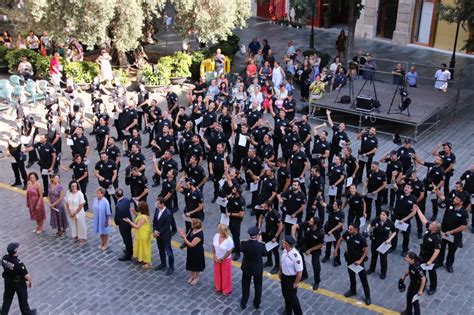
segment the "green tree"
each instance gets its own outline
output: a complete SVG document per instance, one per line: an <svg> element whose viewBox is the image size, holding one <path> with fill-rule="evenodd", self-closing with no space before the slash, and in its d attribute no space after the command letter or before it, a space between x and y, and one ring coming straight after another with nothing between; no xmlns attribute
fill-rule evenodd
<svg viewBox="0 0 474 315"><path fill-rule="evenodd" d="M364 5L362 4L362 0L350 0L349 4L348 21L348 30L346 46L346 57L349 61L353 55L354 46L355 30L357 21L360 17L362 9L363 11Z"/></svg>
<svg viewBox="0 0 474 315"><path fill-rule="evenodd" d="M440 4L438 8L440 18L444 20L450 24L453 23L460 23L464 30L469 33L468 39L466 40L464 45L462 49L468 52L474 51L474 1L470 0L456 0L454 5L450 5Z"/></svg>

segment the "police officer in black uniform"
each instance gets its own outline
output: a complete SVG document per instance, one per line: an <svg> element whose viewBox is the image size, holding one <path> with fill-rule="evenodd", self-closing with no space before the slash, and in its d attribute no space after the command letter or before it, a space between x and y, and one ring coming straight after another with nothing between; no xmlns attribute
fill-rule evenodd
<svg viewBox="0 0 474 315"><path fill-rule="evenodd" d="M416 156L416 152L414 148L412 147L411 146L411 139L407 138L406 138L402 147L400 147L397 151L397 156L399 160L402 165L402 170L404 175L414 164L413 160Z"/></svg>
<svg viewBox="0 0 474 315"><path fill-rule="evenodd" d="M342 162L340 155L335 155L334 159L334 163L331 164L328 169L328 177L330 189L336 189L336 194L329 195L329 203L332 204L336 199L340 199L343 189L345 176L345 171L344 167L341 162Z"/></svg>
<svg viewBox="0 0 474 315"><path fill-rule="evenodd" d="M297 224L293 225L292 230L292 236L297 240L297 230L302 230L302 235L300 247L300 251L311 257L311 263L313 268L314 282L313 286L313 290L317 290L319 288L319 284L321 280L320 275L321 269L320 260L321 250L323 246L324 242L324 232L322 228L321 220L317 217L311 217L307 221ZM304 278L305 272L307 276L306 264L304 261L303 279Z"/></svg>
<svg viewBox="0 0 474 315"><path fill-rule="evenodd" d="M348 219L347 223L349 224L354 222L359 225L361 217L366 217L366 208L365 199L357 190L357 185L353 184L349 186L349 191L342 207L343 210L349 204L348 215Z"/></svg>
<svg viewBox="0 0 474 315"><path fill-rule="evenodd" d="M38 143L35 143L33 147L29 147L25 148L25 151L28 152L33 150L37 150L39 157L38 163L40 166L41 175L43 183L44 194L42 195L45 197L47 196L49 191L48 189L49 185L48 186L49 180L49 174L43 174L47 172L51 175L55 168L56 162L56 151L54 147L51 143L47 142L47 137L45 134L41 134Z"/></svg>
<svg viewBox="0 0 474 315"><path fill-rule="evenodd" d="M286 117L286 112L282 110L280 110L276 115L273 111L271 107L271 113L274 118L274 126L273 143L275 154L275 158L278 158L279 152L279 148L284 136L282 130L286 129L289 125L289 121Z"/></svg>
<svg viewBox="0 0 474 315"><path fill-rule="evenodd" d="M350 223L348 229L339 239L335 248L333 255L337 256L342 242L345 241L347 245L346 246L345 258L348 266L352 264L364 268L358 273L364 290L366 306L371 304L370 290L365 269L364 264L368 254L368 247L365 239L359 232L358 226L354 223ZM350 280L350 289L343 296L348 297L356 295L356 273L348 267L348 271Z"/></svg>
<svg viewBox="0 0 474 315"><path fill-rule="evenodd" d="M176 182L177 170L171 168L166 174L166 178L163 182L159 196L164 199L165 206L169 209L174 213L178 211L178 201L176 191Z"/></svg>
<svg viewBox="0 0 474 315"><path fill-rule="evenodd" d="M316 216L320 219L321 223L324 223L324 209L319 205L319 201L323 196L323 184L324 180L321 178L319 166L312 166L311 170L308 189L308 199L306 211L306 216L305 221L309 220L311 217Z"/></svg>
<svg viewBox="0 0 474 315"><path fill-rule="evenodd" d="M290 172L293 179L298 179L300 182L300 186L303 193L306 193L305 182L305 173L308 168L309 170L309 163L307 159L305 152L301 151L301 143L297 143L293 144L292 153L290 156L289 163Z"/></svg>
<svg viewBox="0 0 474 315"><path fill-rule="evenodd" d="M204 220L204 206L202 194L200 190L196 187L197 185L193 178L182 175L179 179L177 185L176 190L184 194L185 200L185 204L184 215L191 219L196 218L202 221ZM191 229L191 222L185 221L186 233Z"/></svg>
<svg viewBox="0 0 474 315"><path fill-rule="evenodd" d="M264 203L267 202L273 203L276 198L277 194L277 183L276 179L274 175L274 168L268 167L265 171L265 175L261 178L260 187L260 191L258 195L258 198L255 205L252 205L255 207L254 211L256 218L256 222L258 223L261 214L263 214L261 210L259 210L259 206Z"/></svg>
<svg viewBox="0 0 474 315"><path fill-rule="evenodd" d="M466 171L461 175L460 180L460 181L464 181L464 190L470 194L471 196L471 205L468 207L471 209L471 213L474 213L472 209L473 208L472 203L474 203L474 163L472 163L470 169ZM471 232L474 233L474 214L472 215L471 228Z"/></svg>
<svg viewBox="0 0 474 315"><path fill-rule="evenodd" d="M384 171L380 170L378 161L372 161L371 168L364 183L362 191L363 194L368 193L365 196L366 209L367 219L371 219L372 207L372 203L375 198L376 218L380 213L382 205L383 192L387 184L387 176Z"/></svg>
<svg viewBox="0 0 474 315"><path fill-rule="evenodd" d="M340 123L337 127L333 122L331 116L331 112L328 108L326 111L329 126L333 129L333 136L331 141L330 150L330 154L328 160L331 164L334 156L340 154L343 147L349 145L350 145L350 140L348 136L345 131L346 126L345 123Z"/></svg>
<svg viewBox="0 0 474 315"><path fill-rule="evenodd" d="M442 192L435 185L434 191L440 200L446 202L446 209L441 224L441 231L444 236L442 240L440 254L438 262L437 261L438 266L443 266L446 248L448 246L448 251L446 261L446 268L449 273L453 273L453 266L457 249L462 245L462 233L467 226L467 222L468 216L466 211L463 207L462 195L458 195L451 201L446 199ZM451 240L445 239L452 236Z"/></svg>
<svg viewBox="0 0 474 315"><path fill-rule="evenodd" d="M214 203L219 195L220 187L219 183L223 177L226 165L230 165L230 160L229 156L225 152L224 143L218 143L216 147L216 152L211 155L209 162L209 174L212 178L214 186L214 197L211 203Z"/></svg>
<svg viewBox="0 0 474 315"><path fill-rule="evenodd" d="M392 240L396 235L396 231L395 227L393 223L389 218L389 212L385 210L382 210L378 218L375 218L369 225L367 229L371 235L371 260L370 267L366 274L369 274L375 272L377 261L378 256L380 255L381 268L381 273L380 278L385 280L387 271L387 257L388 253L386 252L382 254L376 249L384 243L386 244L390 244Z"/></svg>
<svg viewBox="0 0 474 315"><path fill-rule="evenodd" d="M203 168L198 164L199 162L199 157L194 155L189 159L189 163L186 166L184 171L187 177L188 178L193 179L195 184L196 188L202 190L204 185L206 182L208 177L205 174L205 172Z"/></svg>
<svg viewBox="0 0 474 315"><path fill-rule="evenodd" d="M420 265L420 261L418 256L413 252L409 252L405 257L405 261L409 264L409 268L400 279L400 283L404 284L403 283L406 277L410 276L410 283L407 291L406 302L407 302L406 309L400 314L407 315L411 315L413 311L415 315L421 314L420 311L419 299L412 302L415 295L421 296L423 294L426 284L426 278L422 269Z"/></svg>
<svg viewBox="0 0 474 315"><path fill-rule="evenodd" d="M178 166L177 162L173 159L173 155L170 150L166 150L162 156L161 159L157 161L156 157L154 155L152 156L154 173L153 178L153 183L152 187L156 187L160 185L161 179L166 179L167 175L170 170L174 170L178 171Z"/></svg>
<svg viewBox="0 0 474 315"><path fill-rule="evenodd" d="M73 180L79 183L80 189L84 196L85 202L84 207L84 211L88 211L88 203L86 194L87 192L88 176L89 176L88 172L88 168L79 154L76 154L73 158L73 162L69 166L65 167L61 165L61 168L66 171L72 170L73 174L72 179Z"/></svg>
<svg viewBox="0 0 474 315"><path fill-rule="evenodd" d="M16 292L18 297L20 310L22 315L29 315L36 314L36 309L29 309L27 289L32 287L32 279L22 261L18 257L17 253L19 245L18 243L10 243L7 247L8 254L2 257L2 266L4 270L3 275L5 286L4 290L3 301L1 312L2 315L7 315L9 312L13 298Z"/></svg>
<svg viewBox="0 0 474 315"><path fill-rule="evenodd" d="M376 136L376 127L372 127L368 130L364 129L357 135L357 139L361 141L361 145L359 151L359 157L358 162L359 166L358 175L358 181L362 182L364 168L366 168L366 173L368 177L371 164L372 164L373 158L377 150L378 146L378 140Z"/></svg>
<svg viewBox="0 0 474 315"><path fill-rule="evenodd" d="M437 145L432 151L432 156L439 156L442 160L442 164L444 171L445 175L444 186L444 194L447 195L450 189L450 178L453 177L454 172L454 168L456 161L456 157L452 150L452 144L449 142ZM442 146L443 150L439 150Z"/></svg>
<svg viewBox="0 0 474 315"><path fill-rule="evenodd" d="M125 183L130 186L132 200L135 202L135 206L138 207L138 202L142 201L146 202L149 191L148 186L148 182L147 178L143 175L137 167L133 167L130 172L130 177L125 178Z"/></svg>
<svg viewBox="0 0 474 315"><path fill-rule="evenodd" d="M402 187L407 182L412 188L412 194L416 197L417 201L417 205L423 214L425 213L425 203L423 202L425 194L424 185L422 181L417 177L417 169L411 169L406 175L401 177L397 180L396 185ZM422 239L422 229L423 225L420 220L419 216L416 216L417 228L417 235L418 239Z"/></svg>
<svg viewBox="0 0 474 315"><path fill-rule="evenodd" d="M386 168L385 172L387 177L387 185L389 186L393 184L393 178L398 179L403 175L403 168L402 164L398 158L397 151L392 150L392 151L385 155L380 158L380 163L386 163ZM384 190L383 197L383 204L389 203L389 209L392 211L395 200L396 195L394 191L390 189L386 189L388 190ZM410 170L414 170L414 168L409 168ZM409 174L405 172L405 174ZM410 162L411 164L411 157Z"/></svg>
<svg viewBox="0 0 474 315"><path fill-rule="evenodd" d="M299 180L293 180L291 187L288 191L282 193L281 195L276 195L280 203L284 221L286 220L286 216L290 216L297 219L297 222L301 222L304 210L306 206L306 198L305 194L301 191L300 184ZM291 230L292 224L285 222L285 235L291 235Z"/></svg>
<svg viewBox="0 0 474 315"><path fill-rule="evenodd" d="M337 242L340 238L343 227L344 220L345 218L344 213L342 210L342 202L340 199L336 199L333 204L329 206L321 200L320 203L323 207L327 209L328 214L328 219L325 224L324 227L325 234L333 235L336 241L326 243L325 255L322 260L323 263L325 263L330 259L331 249L332 247L336 248ZM333 262L334 267L341 265L340 256L339 251Z"/></svg>
<svg viewBox="0 0 474 315"><path fill-rule="evenodd" d="M432 216L430 221L435 221L437 217L438 211L438 199L435 192L435 188L442 189L440 188L444 187L445 174L441 157L437 156L433 163L423 161L417 156L415 156L415 161L419 164L424 166L428 168L426 176L424 180L426 194L423 202L427 203L426 202L428 195L431 200L432 204Z"/></svg>
<svg viewBox="0 0 474 315"><path fill-rule="evenodd" d="M430 284L428 292L428 295L432 295L436 292L437 286L437 279L436 264L438 257L440 253L441 245L441 238L440 234L441 230L441 225L437 222L428 222L424 215L418 206L415 206L419 218L422 224L426 226L427 230L423 235L422 242L420 246L420 255L419 253L420 262L429 266L432 266L432 269L428 270Z"/></svg>
<svg viewBox="0 0 474 315"><path fill-rule="evenodd" d="M242 297L240 303L241 308L245 309L249 297L250 285L253 277L255 293L253 304L256 309L260 307L262 291L263 269L263 263L262 259L267 253L265 245L258 240L259 230L257 227L253 226L248 229L248 233L251 239L240 242L240 249L243 254L243 258L241 266L242 274Z"/></svg>
<svg viewBox="0 0 474 315"><path fill-rule="evenodd" d="M100 155L100 160L96 164L94 173L99 182L99 186L103 187L106 191L105 196L110 204L110 195L107 190L111 188L114 187L114 183L117 177L118 171L115 162L109 159L106 152L102 151Z"/></svg>
<svg viewBox="0 0 474 315"><path fill-rule="evenodd" d="M285 191L287 191L291 184L291 178L289 169L288 169L286 161L281 157L277 159L276 164L277 168L276 175L278 187L277 190L277 194L281 194ZM274 202L274 206L277 211L279 208L279 204L277 198Z"/></svg>
<svg viewBox="0 0 474 315"><path fill-rule="evenodd" d="M87 159L87 158L89 154L89 142L87 138L84 134L84 128L79 126L78 128L77 126L74 132L71 136L72 142L73 140L73 145L69 146L71 147L71 152L73 157L77 154L79 154L83 159L83 160Z"/></svg>
<svg viewBox="0 0 474 315"><path fill-rule="evenodd" d="M245 200L242 195L242 191L241 187L237 185L233 185L231 189L232 193L228 200L226 207L226 212L229 217L229 228L231 232L234 244L232 260L237 261L240 257L240 233L241 225L245 212Z"/></svg>
<svg viewBox="0 0 474 315"><path fill-rule="evenodd" d="M393 212L392 216L394 220L398 220L403 223L407 223L408 227L406 231L400 231L403 236L402 252L401 255L403 258L409 250L409 238L411 231L411 218L416 215L416 210L414 206L416 205L416 197L412 193L412 188L410 184L405 184L403 189L394 184L393 188L397 193L396 203ZM398 235L392 239L392 251L396 249L398 242Z"/></svg>
<svg viewBox="0 0 474 315"><path fill-rule="evenodd" d="M258 223L258 227L262 230L263 221L265 221L265 231L262 235L262 241L266 243L271 242L279 243L279 238L283 230L283 225L281 216L279 212L273 209L273 205L267 202L261 205L261 209L265 214L261 216ZM278 246L275 246L267 255L267 260L263 267L269 267L273 266L272 253L275 258L275 267L269 272L272 274L278 273L280 265L280 258L278 250Z"/></svg>

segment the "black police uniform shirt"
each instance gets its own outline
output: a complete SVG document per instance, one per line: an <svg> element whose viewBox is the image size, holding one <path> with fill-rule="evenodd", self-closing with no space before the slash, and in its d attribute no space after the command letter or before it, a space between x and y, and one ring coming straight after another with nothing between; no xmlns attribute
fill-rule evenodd
<svg viewBox="0 0 474 315"><path fill-rule="evenodd" d="M106 179L103 181L99 181L99 183L102 187L107 188L112 184L111 179L112 181L114 171L117 170L115 162L111 160L107 160L106 162L102 161L99 161L96 163L95 170L97 170L100 176L104 177Z"/></svg>
<svg viewBox="0 0 474 315"><path fill-rule="evenodd" d="M289 124L289 120L285 117L286 118L282 119L278 116L275 116L274 121L274 127L275 125L274 132L274 138L281 139L283 135L281 130L282 128L280 127L287 128Z"/></svg>
<svg viewBox="0 0 474 315"><path fill-rule="evenodd" d="M191 178L195 181L196 185L198 185L202 182L205 177L205 173L203 168L199 165L197 165L194 167L190 165L187 165L185 169L185 172L189 178Z"/></svg>
<svg viewBox="0 0 474 315"><path fill-rule="evenodd" d="M253 129L251 133L254 139L254 141L260 144L263 142L263 139L265 135L269 133L269 128L265 126L263 126Z"/></svg>
<svg viewBox="0 0 474 315"><path fill-rule="evenodd" d="M149 98L149 92L146 90L141 90L137 92L138 101L138 105L140 105L147 101ZM144 108L142 107L147 105L146 104L145 104L140 107ZM168 99L168 94L167 97Z"/></svg>
<svg viewBox="0 0 474 315"><path fill-rule="evenodd" d="M222 153L220 154L216 152L217 153L214 153L210 161L213 165L213 170L215 178L215 179L220 180L225 170L224 162L225 160L229 166L230 162L230 157L226 156Z"/></svg>
<svg viewBox="0 0 474 315"><path fill-rule="evenodd" d="M424 186L421 180L417 179L417 180L408 179L410 180L406 180L406 183L410 185L412 188L412 193L417 199L420 197L421 193L425 191Z"/></svg>
<svg viewBox="0 0 474 315"><path fill-rule="evenodd" d="M244 134L241 132L236 132L234 139L234 144L233 149L234 154L240 157L241 155L242 157L246 156L248 151L250 147L250 141L247 140L245 146L243 146L239 145L240 139L242 137L247 137L251 135L247 134Z"/></svg>
<svg viewBox="0 0 474 315"><path fill-rule="evenodd" d="M278 186L277 193L282 193L287 181L287 180L291 178L289 169L285 167L279 167L277 170L276 175Z"/></svg>
<svg viewBox="0 0 474 315"><path fill-rule="evenodd" d="M364 212L364 199L361 194L360 194L356 192L355 195L349 194L346 199L347 203L348 203L349 207L348 213L355 216L359 218L363 216Z"/></svg>
<svg viewBox="0 0 474 315"><path fill-rule="evenodd" d="M184 129L181 133L181 138L179 141L180 145L181 143L181 148L183 151L185 154L192 144L192 138L194 134L195 133L191 130Z"/></svg>
<svg viewBox="0 0 474 315"><path fill-rule="evenodd" d="M324 243L324 233L323 229L319 228L313 228L309 226L308 222L303 222L298 224L299 228L303 233L303 242L305 247L305 251L315 246L320 245ZM311 253L319 254L321 253L321 249L317 249L319 250L312 251Z"/></svg>
<svg viewBox="0 0 474 315"><path fill-rule="evenodd" d="M308 191L308 199L315 198L316 198L317 194L321 192L322 192L323 188L324 188L322 184L322 180L321 176L315 176L311 175L310 177Z"/></svg>
<svg viewBox="0 0 474 315"><path fill-rule="evenodd" d="M217 145L220 143L226 144L227 140L227 139L224 133L223 132L218 130L212 129L209 134L208 141L208 143L211 149L209 150L212 152L216 152Z"/></svg>
<svg viewBox="0 0 474 315"><path fill-rule="evenodd" d="M384 171L380 170L379 170L375 172L371 170L370 169L368 176L368 181L367 190L370 194L379 188L380 188L387 179L387 177Z"/></svg>
<svg viewBox="0 0 474 315"><path fill-rule="evenodd" d="M132 124L135 119L138 119L138 114L136 110L137 109L133 109L126 107L123 112L124 116L125 127L127 127Z"/></svg>
<svg viewBox="0 0 474 315"><path fill-rule="evenodd" d="M305 194L301 191L293 192L295 191L289 190L285 192L284 191L281 195L282 200L283 198L283 206L286 210L286 215L293 215L300 207L306 203L306 198ZM300 212L297 217L301 219L303 212Z"/></svg>
<svg viewBox="0 0 474 315"><path fill-rule="evenodd" d="M113 162L117 161L117 158L120 157L120 150L116 145L112 147L108 146L105 150L109 160L113 161ZM121 165L116 165L116 167L119 167Z"/></svg>
<svg viewBox="0 0 474 315"><path fill-rule="evenodd" d="M290 121L294 119L295 115L296 104L296 100L293 98L291 101L287 98L286 98L283 103L283 108L285 108L287 110L294 110L286 113L286 116Z"/></svg>
<svg viewBox="0 0 474 315"><path fill-rule="evenodd" d="M99 125L95 130L96 138L99 149L102 149L104 145L105 137L110 134L110 128L106 125L102 125L104 126Z"/></svg>
<svg viewBox="0 0 474 315"><path fill-rule="evenodd" d="M125 139L127 143L127 147L130 152L132 145L136 144L137 145L141 146L141 138L140 136L134 137L130 136L132 135L127 135L125 138Z"/></svg>
<svg viewBox="0 0 474 315"><path fill-rule="evenodd" d="M470 194L474 194L474 172L470 170L468 170L463 173L460 178L462 182L463 180L464 182L464 190L470 193Z"/></svg>
<svg viewBox="0 0 474 315"><path fill-rule="evenodd" d="M226 205L227 211L228 213L237 214L244 210L245 208L245 200L243 196L236 196L232 195L228 200L227 207ZM235 216L230 216L230 220L232 220L240 222L244 219L243 218Z"/></svg>
<svg viewBox="0 0 474 315"><path fill-rule="evenodd" d="M389 158L387 158L385 159L386 167L387 183L390 184L392 180L392 175L394 171L397 171L398 173L403 172L403 169L408 169L411 165L406 168L404 167L400 161L401 160L396 160L394 161ZM411 164L411 159L410 162Z"/></svg>
<svg viewBox="0 0 474 315"><path fill-rule="evenodd" d="M284 135L282 144L285 151L290 152L292 151L293 147L293 145L300 142L299 135L298 133L293 132L289 132Z"/></svg>
<svg viewBox="0 0 474 315"><path fill-rule="evenodd" d="M168 119L158 118L157 124L156 122L155 125L155 137L159 136L163 134L163 128L166 126L170 128L172 127L172 122Z"/></svg>
<svg viewBox="0 0 474 315"><path fill-rule="evenodd" d="M48 125L47 134L47 138L49 143L53 143L53 142L58 135L59 135L59 139L53 145L55 149L57 154L58 154L62 152L62 139L60 136L60 128L59 130L56 126L49 124Z"/></svg>
<svg viewBox="0 0 474 315"><path fill-rule="evenodd" d="M329 166L328 173L329 185L332 186L339 180L341 176L345 176L345 172L344 167L341 163L338 167L335 163L334 163ZM344 181L341 181L338 186L339 186L343 185Z"/></svg>
<svg viewBox="0 0 474 315"><path fill-rule="evenodd" d="M189 189L184 189L182 193L184 194L185 198L185 203L186 207L184 211L184 213L190 212L195 210L199 205L203 203L203 198L202 194L198 188L194 191L188 190ZM204 210L190 214L191 219L192 218L196 218L202 220L203 220L204 216Z"/></svg>
<svg viewBox="0 0 474 315"><path fill-rule="evenodd" d="M342 237L346 242L346 255L345 255L348 265L353 263L361 258L364 252L364 250L367 246L366 239L358 233L353 235L352 235L347 231L343 233Z"/></svg>
<svg viewBox="0 0 474 315"><path fill-rule="evenodd" d="M452 154L448 155L443 151L438 152L438 154L442 161L442 165L444 170L446 171L447 168L452 165L456 163L456 158L455 154L451 152L451 153ZM449 172L444 172L447 174L445 175L452 176L454 170L452 168Z"/></svg>
<svg viewBox="0 0 474 315"><path fill-rule="evenodd" d="M357 159L352 155L348 156L350 157L344 157L343 160L344 165L345 163L346 169L346 173L347 173L349 177L353 175L355 171L358 164Z"/></svg>
<svg viewBox="0 0 474 315"><path fill-rule="evenodd" d="M260 203L264 203L264 202L268 201L272 194L277 191L277 183L275 178L271 178L265 175L261 181L261 182L259 198Z"/></svg>
<svg viewBox="0 0 474 315"><path fill-rule="evenodd" d="M309 142L305 143L304 142L308 137L309 136L311 136L311 127L308 123L303 123L301 122L297 124L299 129L298 130L299 135L300 139L300 142L305 146L309 145L311 141L311 137L309 137ZM304 152L308 154L310 153L308 152Z"/></svg>
<svg viewBox="0 0 474 315"><path fill-rule="evenodd" d="M203 119L201 127L203 128L207 128L209 127L216 122L217 122L217 113L214 111L205 111L203 114Z"/></svg>
<svg viewBox="0 0 474 315"><path fill-rule="evenodd" d="M274 149L273 145L269 144L263 144L261 147L261 153L260 155L261 159L271 159L274 155Z"/></svg>
<svg viewBox="0 0 474 315"><path fill-rule="evenodd" d="M341 151L342 147L341 145L341 141L346 141L344 142L349 143L350 141L345 131L340 132L337 126L334 125L332 128L333 132L333 136L331 142L331 151L333 151L333 153L337 153Z"/></svg>
<svg viewBox="0 0 474 315"><path fill-rule="evenodd" d="M43 143L42 145L40 142L36 143L35 143L34 147L37 151L39 156L39 160L38 162L41 168L44 169L49 169L52 163L52 154L57 152L56 151L53 145L48 142Z"/></svg>
<svg viewBox="0 0 474 315"><path fill-rule="evenodd" d="M376 136L370 136L369 133L365 133L362 137L361 139L361 143L360 154L365 154L368 152L369 152L378 147L378 140ZM374 153L371 154L367 156L373 156L376 154Z"/></svg>
<svg viewBox="0 0 474 315"><path fill-rule="evenodd" d="M395 206L393 212L395 219L401 220L403 219L410 214L413 208L413 206L417 204L417 200L415 196L411 194L407 196L404 193L400 188L398 191L397 189L397 196ZM409 223L410 219L405 223Z"/></svg>
<svg viewBox="0 0 474 315"><path fill-rule="evenodd" d="M190 115L185 114L178 116L178 121L179 127L176 126L176 124L173 124L173 129L177 130L178 131L183 131L185 130L185 126L187 122L191 120L189 116Z"/></svg>
<svg viewBox="0 0 474 315"><path fill-rule="evenodd" d="M167 180L164 180L161 187L161 191L159 195L159 196L164 198L169 192L172 195L175 193L176 182L173 180L169 181L171 180L165 179ZM171 196L167 201L169 202L173 200L173 197Z"/></svg>
<svg viewBox="0 0 474 315"><path fill-rule="evenodd" d="M277 211L271 210L273 211L267 211L265 215L265 232L264 234L269 238L268 241L275 237L278 230L278 223L282 223L282 219L281 214Z"/></svg>
<svg viewBox="0 0 474 315"><path fill-rule="evenodd" d="M69 167L73 172L73 176L72 178L77 181L80 178L85 175L86 172L88 172L88 168L87 165L82 162L80 163L78 163L74 162L70 164ZM88 175L87 177L82 180L82 181L87 183L88 181Z"/></svg>
<svg viewBox="0 0 474 315"><path fill-rule="evenodd" d="M148 110L149 115L147 121L152 124L156 124L157 120L162 116L162 112L160 107L155 105L156 106L151 106Z"/></svg>
<svg viewBox="0 0 474 315"><path fill-rule="evenodd" d="M226 115L220 115L218 119L222 127L222 129L225 135L226 135L226 139L228 139L231 137L232 133L232 117L228 114Z"/></svg>
<svg viewBox="0 0 474 315"><path fill-rule="evenodd" d="M381 244L381 243L386 241L390 236L390 234L396 231L394 224L391 220L387 218L383 224L381 219L380 218L376 218L371 221L370 225L373 227L372 231L373 239L376 244Z"/></svg>
<svg viewBox="0 0 474 315"><path fill-rule="evenodd" d="M451 231L461 226L467 226L468 215L465 209L463 208L456 209L452 203L447 202L445 212L441 224L441 231L446 232ZM453 234L455 242L459 242L462 241L462 232Z"/></svg>
<svg viewBox="0 0 474 315"><path fill-rule="evenodd" d="M338 225L340 223L344 223L345 216L343 211L335 211L331 208L333 207L328 207L328 209L327 209L329 213L328 218L325 224L325 232L327 233L332 229ZM336 240L338 239L343 227L342 228L342 224L341 227L332 233L335 236Z"/></svg>
<svg viewBox="0 0 474 315"><path fill-rule="evenodd" d="M75 136L72 136L73 144L71 147L71 148L73 155L78 154L82 156L84 156L86 152L88 145L89 147L89 142L86 136L82 135L83 136L79 137L77 135L73 135Z"/></svg>
<svg viewBox="0 0 474 315"><path fill-rule="evenodd" d="M248 157L243 159L242 163L246 172L249 170L256 176L259 176L261 172L263 169L263 165L261 159L258 157L256 157L252 158Z"/></svg>
<svg viewBox="0 0 474 315"><path fill-rule="evenodd" d="M137 197L141 195L144 191L144 190L148 188L148 181L146 177L143 175L139 175L141 176L131 176L129 180L132 197ZM145 194L140 200L140 201L145 200L146 196Z"/></svg>
<svg viewBox="0 0 474 315"><path fill-rule="evenodd" d="M199 159L203 157L203 150L201 144L195 144L191 143L188 149L186 150L188 154L187 157L188 161L191 156L197 156Z"/></svg>
<svg viewBox="0 0 474 315"><path fill-rule="evenodd" d="M323 166L324 158L322 158L330 148L329 142L326 140L321 140L321 138L317 134L314 138L314 142L312 152L312 159L315 161L315 165L319 165L320 167L320 172L321 176L325 176L326 170Z"/></svg>
<svg viewBox="0 0 474 315"><path fill-rule="evenodd" d="M178 165L176 161L172 158L171 158L167 160L163 159L160 159L157 164L161 172L161 176L162 178L166 178L169 171L173 169L176 170L178 170Z"/></svg>
<svg viewBox="0 0 474 315"><path fill-rule="evenodd" d="M252 128L258 121L261 117L261 115L260 111L256 110L251 110L247 115L247 121L249 128Z"/></svg>
<svg viewBox="0 0 474 315"><path fill-rule="evenodd" d="M156 143L160 148L159 153L158 150L155 148L156 153L162 155L166 150L170 150L171 148L174 144L174 140L173 136L169 135L159 135L154 139Z"/></svg>
<svg viewBox="0 0 474 315"><path fill-rule="evenodd" d="M425 263L431 258L437 248L439 251L441 248L441 237L439 233L431 233L429 230L424 233L422 238L422 242L420 246L420 257L422 262ZM425 225L427 229L429 228L430 222L427 222Z"/></svg>
<svg viewBox="0 0 474 315"><path fill-rule="evenodd" d="M422 279L424 276L424 272L419 263L409 264L409 270L408 268L410 280L414 287L416 291L420 289Z"/></svg>
<svg viewBox="0 0 474 315"><path fill-rule="evenodd" d="M7 280L14 281L25 281L25 275L29 274L25 266L22 261L15 256L10 255L6 255L2 257L2 266L4 269L2 276Z"/></svg>
<svg viewBox="0 0 474 315"><path fill-rule="evenodd" d="M411 167L413 163L412 158L416 153L414 149L415 148L409 147L411 148L406 148L402 146L397 151L397 156L401 164L402 164L403 170L407 170Z"/></svg>
<svg viewBox="0 0 474 315"><path fill-rule="evenodd" d="M132 153L129 158L130 167L132 168L134 167L141 168L144 164L145 166L145 156L140 152L136 152L138 153Z"/></svg>
<svg viewBox="0 0 474 315"><path fill-rule="evenodd" d="M301 151L294 153L290 156L290 164L289 162L291 176L294 178L298 178L302 175L305 168L305 164L307 161L307 157L305 153Z"/></svg>
<svg viewBox="0 0 474 315"><path fill-rule="evenodd" d="M168 109L170 109L177 103L178 99L178 95L174 92L168 92L166 96L167 103L168 105Z"/></svg>
<svg viewBox="0 0 474 315"><path fill-rule="evenodd" d="M443 181L445 177L445 173L443 168L442 165L438 166L437 167L434 163L426 162L423 164L428 168L426 177L424 181L425 185L427 191L432 191L434 187L430 187L433 182L436 186L437 185L442 181Z"/></svg>

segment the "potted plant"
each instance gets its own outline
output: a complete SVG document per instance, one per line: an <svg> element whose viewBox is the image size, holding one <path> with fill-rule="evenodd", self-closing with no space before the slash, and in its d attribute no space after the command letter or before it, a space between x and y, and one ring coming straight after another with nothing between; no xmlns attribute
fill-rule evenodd
<svg viewBox="0 0 474 315"><path fill-rule="evenodd" d="M69 62L64 65L64 72L67 78L71 78L74 82L76 84L83 89L88 89L90 84L92 83L95 77L99 75L99 65L93 62L83 61L79 61L77 62Z"/></svg>
<svg viewBox="0 0 474 315"><path fill-rule="evenodd" d="M173 68L171 72L171 76L170 79L172 84L178 84L182 85L191 74L190 68L193 60L192 56L186 53L180 52L176 52L173 57Z"/></svg>
<svg viewBox="0 0 474 315"><path fill-rule="evenodd" d="M166 86L170 83L171 72L173 68L173 60L170 56L159 58L157 65L148 65L139 71L138 76L139 80L145 84L146 89L153 92L159 90L159 88Z"/></svg>

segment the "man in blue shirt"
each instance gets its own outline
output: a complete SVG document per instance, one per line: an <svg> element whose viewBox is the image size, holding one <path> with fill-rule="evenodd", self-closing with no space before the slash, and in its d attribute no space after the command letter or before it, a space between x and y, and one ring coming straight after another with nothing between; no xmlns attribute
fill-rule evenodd
<svg viewBox="0 0 474 315"><path fill-rule="evenodd" d="M409 87L417 87L417 80L418 74L415 69L415 66L411 66L409 71L406 74L406 81Z"/></svg>

